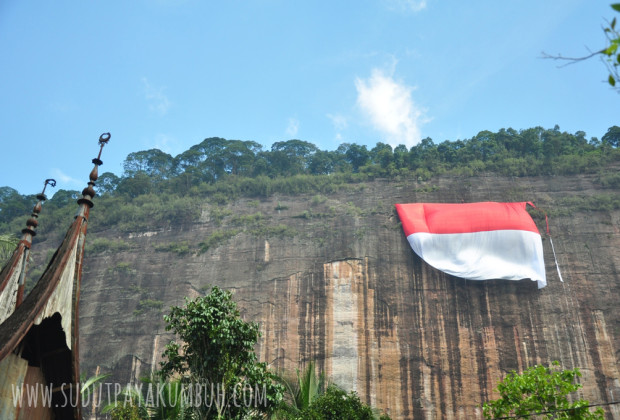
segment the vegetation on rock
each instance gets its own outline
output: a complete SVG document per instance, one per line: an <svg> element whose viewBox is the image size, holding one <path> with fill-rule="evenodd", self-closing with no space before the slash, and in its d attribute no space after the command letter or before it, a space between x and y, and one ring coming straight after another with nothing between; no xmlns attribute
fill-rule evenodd
<svg viewBox="0 0 620 420"><path fill-rule="evenodd" d="M573 134L561 131L557 125L552 130L538 127L522 130L502 129L497 132L483 131L469 139L436 143L428 137L409 149L402 145L395 147L379 142L373 149L346 142L333 151L322 151L311 143L295 140L274 143L269 151L256 142L208 138L175 157L155 149L131 153L123 163L124 173L120 177L108 172L101 175L97 184L97 211L92 213L90 231L113 226L123 232L135 232L195 222L201 215L200 202L205 199L213 204L212 217L215 222L226 216L214 209L240 197L263 198L278 194L312 194L318 197L348 188L352 184L382 178L423 183L438 175L469 177L485 171L510 176L556 175L582 173L597 173L604 186L617 185L617 171L611 168L620 158L620 127L612 126L600 139L593 137L588 140L582 130ZM36 201L34 195L22 195L10 187L1 187L0 192L0 233L18 234L24 226L29 210ZM74 210L78 191L58 190L44 206L38 235L59 235ZM260 219L250 220L252 230L260 234ZM104 250L109 244L100 243L92 248L96 253Z"/></svg>
<svg viewBox="0 0 620 420"><path fill-rule="evenodd" d="M0 264L4 264L11 256L16 247L19 242L18 238L9 234L0 234Z"/></svg>
<svg viewBox="0 0 620 420"><path fill-rule="evenodd" d="M581 385L575 382L581 375L579 369L563 370L559 368L559 362L555 361L550 368L540 365L534 366L519 374L513 371L502 380L497 388L501 398L483 404L483 412L486 419L504 418L530 418L555 419L604 419L604 414L600 407L594 412L589 411L588 400L578 399L570 400L568 395L580 389Z"/></svg>
<svg viewBox="0 0 620 420"><path fill-rule="evenodd" d="M299 416L293 417L297 420L324 420L339 419L362 420L374 420L375 417L371 408L363 403L361 401L357 393L353 392L348 393L334 385L330 385L309 407L300 412ZM390 419L384 414L380 419L385 420Z"/></svg>
<svg viewBox="0 0 620 420"><path fill-rule="evenodd" d="M214 286L208 294L192 300L186 298L185 307L172 307L170 313L164 317L167 324L165 329L175 333L180 341L172 341L165 347L161 373L165 379L179 374L183 383L204 387L212 390L201 404L196 404L192 406L199 418L208 419L237 419L263 415L276 411L283 401L284 388L265 363L258 362L254 347L260 334L258 324L243 321L231 293Z"/></svg>

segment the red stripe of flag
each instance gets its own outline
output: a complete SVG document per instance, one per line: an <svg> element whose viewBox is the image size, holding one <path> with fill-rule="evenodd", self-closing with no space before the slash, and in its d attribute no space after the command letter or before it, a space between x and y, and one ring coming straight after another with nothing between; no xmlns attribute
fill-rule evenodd
<svg viewBox="0 0 620 420"><path fill-rule="evenodd" d="M526 202L501 203L495 202L481 202L477 203L452 204L426 203L395 204L406 236L422 232L440 234L466 233L503 230L519 230L530 231L538 234L539 232L534 222L526 210Z"/></svg>

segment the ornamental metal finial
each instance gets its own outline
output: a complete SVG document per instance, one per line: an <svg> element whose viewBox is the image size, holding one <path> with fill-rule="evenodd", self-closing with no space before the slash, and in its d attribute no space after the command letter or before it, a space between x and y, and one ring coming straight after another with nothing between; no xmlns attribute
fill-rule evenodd
<svg viewBox="0 0 620 420"><path fill-rule="evenodd" d="M47 200L45 192L47 185L56 186L56 181L53 179L45 179L44 186L42 192L36 195L38 201L34 207L32 211L31 216L26 223L27 227L21 230L25 237L23 239L30 243L32 237L36 236L36 232L35 230L38 225L37 219L42 209L42 202Z"/></svg>
<svg viewBox="0 0 620 420"><path fill-rule="evenodd" d="M102 153L103 148L109 141L111 137L110 133L103 133L99 138L98 143L100 146L98 157L93 159L92 162L95 165L91 172L89 176L89 180L88 185L82 192L83 198L79 199L78 202L80 204L85 204L92 208L93 206L92 199L95 195L95 189L94 191L95 182L98 178L98 167L102 165L103 163L100 158Z"/></svg>
<svg viewBox="0 0 620 420"><path fill-rule="evenodd" d="M103 164L102 163L100 159L103 148L109 141L111 137L110 133L109 132L107 133L102 133L100 137L98 142L100 146L100 150L97 158L95 159L100 163L96 163L94 158L92 162L99 165Z"/></svg>
<svg viewBox="0 0 620 420"><path fill-rule="evenodd" d="M56 185L56 181L53 179L46 179L44 183L44 186L42 191L40 195L45 195L45 192L47 185L52 185L50 186L55 187Z"/></svg>

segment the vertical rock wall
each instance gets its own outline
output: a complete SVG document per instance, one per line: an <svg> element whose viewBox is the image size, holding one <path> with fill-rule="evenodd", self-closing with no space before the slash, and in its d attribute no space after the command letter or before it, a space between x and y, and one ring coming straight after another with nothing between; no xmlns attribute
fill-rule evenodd
<svg viewBox="0 0 620 420"><path fill-rule="evenodd" d="M170 335L165 332L161 315L169 305L182 305L184 296L195 296L213 283L233 291L245 319L260 322L262 337L257 347L259 357L281 371L291 373L311 360L341 387L357 391L365 402L388 411L393 418L438 419L481 418L480 404L496 396L493 390L505 373L558 359L565 368L579 367L583 374L581 396L600 404L620 399L620 298L618 268L620 261L620 210L589 212L559 208L565 197L596 194L598 185L594 176L557 179L483 177L470 179L441 179L431 188L414 184L377 182L355 186L310 204L310 197L272 197L258 203L243 199L228 206L236 214L262 213L267 224L294 227L296 234L285 236L242 233L206 253L179 254L155 251L155 246L184 240L194 245L225 225L218 226L206 218L193 226L180 226L130 238L119 232L90 233L130 241L131 249L123 253L102 253L90 255L85 265L80 323L82 367L93 372L97 364L114 373L115 380L128 381L155 368ZM392 207L395 202L455 202L488 200L499 201L535 200L542 208L557 210L550 224L564 283L559 281L548 239L543 242L549 287L539 290L532 281L467 281L443 274L421 261L410 249ZM140 298L164 301L163 310L138 311ZM608 417L620 419L620 406L608 406Z"/></svg>

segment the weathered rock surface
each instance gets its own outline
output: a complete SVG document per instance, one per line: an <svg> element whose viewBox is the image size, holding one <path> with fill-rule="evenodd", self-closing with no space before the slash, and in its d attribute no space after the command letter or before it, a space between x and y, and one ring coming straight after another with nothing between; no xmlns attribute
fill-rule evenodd
<svg viewBox="0 0 620 420"><path fill-rule="evenodd" d="M279 369L291 372L312 359L337 383L347 389L356 390L366 402L388 411L393 418L456 419L481 417L480 403L497 396L493 390L505 373L558 359L564 368L581 368L582 396L597 404L620 400L620 210L582 212L561 205L567 198L619 192L600 189L595 175L557 178L503 178L495 176L435 180L426 185L407 182L375 182L350 186L348 190L321 196L273 197L259 201L243 199L226 206L234 213L221 220L210 217L211 205L201 204L204 216L193 224L131 234L113 231L89 232L89 240L102 237L126 241L132 248L119 253L105 252L87 254L81 298L80 320L82 369L92 374L97 366L114 373L113 380L126 383L150 372L157 364L170 335L165 332L162 316L170 305L182 305L184 296L196 296L210 284L232 290L245 318L261 324L262 338L257 348L260 358ZM552 212L550 227L564 283L559 281L549 240L543 240L548 286L540 291L530 280L474 282L448 276L423 263L409 248L392 205L398 202L527 201ZM198 244L214 232L232 228L235 215L258 214L263 227L285 225L296 231L280 234L245 231L204 253L157 252L169 243ZM620 419L619 405L606 407L609 418ZM544 219L538 225L544 233Z"/></svg>

